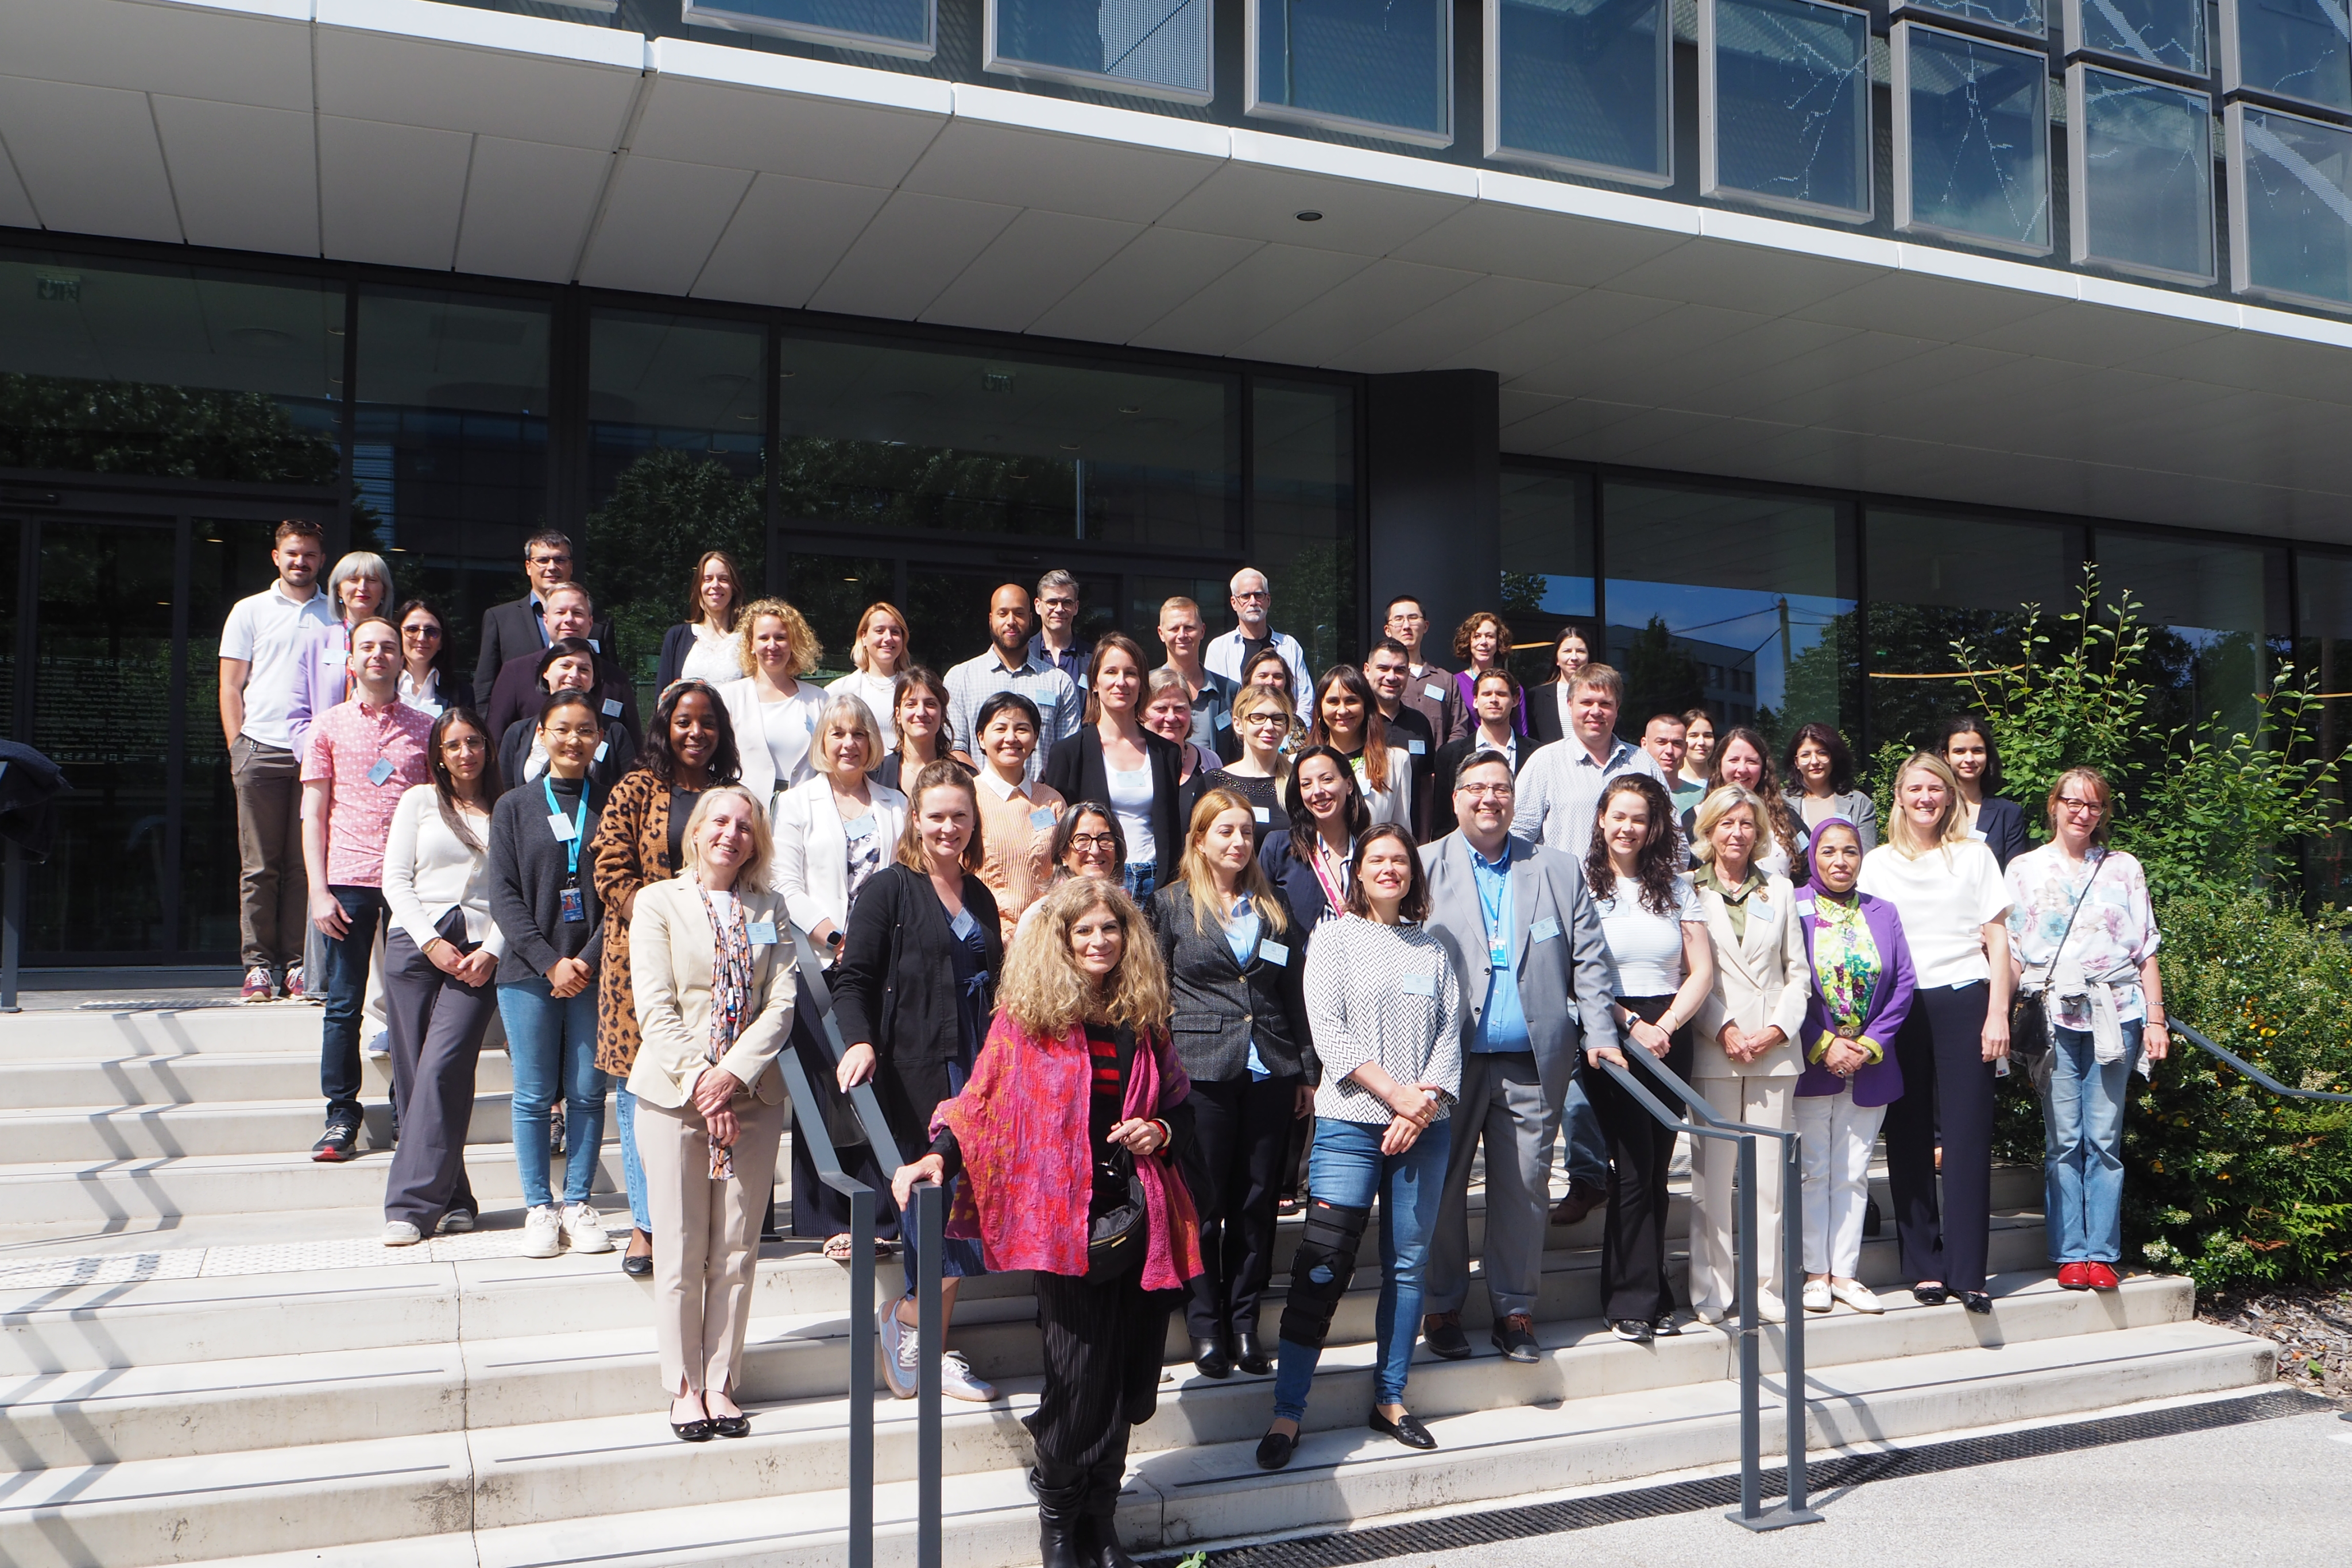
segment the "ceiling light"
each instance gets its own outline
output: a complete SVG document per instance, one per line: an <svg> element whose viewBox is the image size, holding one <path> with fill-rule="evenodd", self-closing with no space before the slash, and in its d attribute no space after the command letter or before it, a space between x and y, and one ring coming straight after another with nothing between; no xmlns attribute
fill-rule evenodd
<svg viewBox="0 0 2352 1568"><path fill-rule="evenodd" d="M1321 221L1324 215L1321 212L1314 210L1301 210L1295 214L1297 221L1304 223L1312 223Z"/></svg>
<svg viewBox="0 0 2352 1568"><path fill-rule="evenodd" d="M1118 405L1118 413L1130 415L1139 413L1142 410L1142 405L1139 404Z"/></svg>

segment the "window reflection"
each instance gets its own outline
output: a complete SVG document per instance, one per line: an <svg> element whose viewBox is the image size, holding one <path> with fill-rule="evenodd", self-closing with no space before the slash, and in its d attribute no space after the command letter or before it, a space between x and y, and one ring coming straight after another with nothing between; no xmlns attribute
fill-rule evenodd
<svg viewBox="0 0 2352 1568"><path fill-rule="evenodd" d="M1441 0L1249 0L1251 70L1248 113L1344 124L1416 144L1444 146L1452 142L1450 10Z"/></svg>
<svg viewBox="0 0 2352 1568"><path fill-rule="evenodd" d="M2352 559L2298 549L2294 565L2300 637L2296 660L2322 693L2341 692L2352 679ZM2340 827L2332 836L2306 845L2304 870L2307 887L2324 902L2341 906L2352 894L2352 827ZM2343 698L2335 698L2320 704L2315 737L2322 757L2338 757L2352 736L2352 709ZM2346 798L2345 782L2339 778L2332 792L2340 808Z"/></svg>
<svg viewBox="0 0 2352 1568"><path fill-rule="evenodd" d="M2234 103L2226 111L2231 162L2231 283L2237 292L2305 301L2338 308L2352 305L2352 131Z"/></svg>
<svg viewBox="0 0 2352 1568"><path fill-rule="evenodd" d="M276 524L270 520L197 518L192 525L185 673L186 711L178 893L177 946L187 954L235 954L239 946L239 880L241 870L234 788L220 726L206 719L217 712L219 632L236 601L268 589L276 575L271 555Z"/></svg>
<svg viewBox="0 0 2352 1568"><path fill-rule="evenodd" d="M1731 195L1836 217L1866 220L1874 206L1867 13L1807 0L1701 0L1702 194Z"/></svg>
<svg viewBox="0 0 2352 1568"><path fill-rule="evenodd" d="M2038 38L2048 36L2048 12L2044 0L1894 0L1893 10L1897 13L1917 13L1953 17Z"/></svg>
<svg viewBox="0 0 2352 1568"><path fill-rule="evenodd" d="M1211 98L1211 0L989 0L987 10L988 47L985 68L1013 74L1089 82L1185 102L1206 103Z"/></svg>
<svg viewBox="0 0 2352 1568"><path fill-rule="evenodd" d="M683 0L681 20L688 25L768 34L894 55L929 58L936 51L936 0Z"/></svg>
<svg viewBox="0 0 2352 1568"><path fill-rule="evenodd" d="M2284 549L2216 544L2190 538L2133 535L2101 528L2095 540L2103 601L2115 601L2126 592L2140 604L2142 618L2152 624L2149 656L2170 696L2150 712L2148 721L2158 734L2179 725L2202 723L2218 714L2230 730L2252 730L2256 721L2255 692L2265 689L2287 633L2286 560Z"/></svg>
<svg viewBox="0 0 2352 1568"><path fill-rule="evenodd" d="M2206 0L2065 0L2065 35L2073 47L2110 56L2117 59L2201 76L2208 70Z"/></svg>
<svg viewBox="0 0 2352 1568"><path fill-rule="evenodd" d="M1252 392L1255 497L1251 563L1269 577L1272 625L1301 641L1311 670L1359 657L1356 542L1358 535L1354 395L1346 388L1257 380ZM1234 624L1225 594L1202 607L1212 635Z"/></svg>
<svg viewBox="0 0 2352 1568"><path fill-rule="evenodd" d="M1661 187L1673 180L1671 119L1671 26L1665 0L1486 0L1487 155L1523 160Z"/></svg>
<svg viewBox="0 0 2352 1568"><path fill-rule="evenodd" d="M2214 277L2210 99L2203 95L2077 64L2069 70L2069 98L2075 110L2070 140L2073 260L2102 263L2126 271L2209 284Z"/></svg>
<svg viewBox="0 0 2352 1568"><path fill-rule="evenodd" d="M2352 111L2352 37L2347 37L2344 0L2223 0L2221 7L2224 89L2250 89L2335 110Z"/></svg>
<svg viewBox="0 0 2352 1568"><path fill-rule="evenodd" d="M1525 684L1551 679L1553 664L1550 643L1571 622L1589 627L1595 612L1594 557L1596 539L1589 481L1581 476L1506 471L1501 477L1501 608L1517 643L1541 643L1513 654L1510 666ZM1432 627L1430 646L1443 661L1454 628Z"/></svg>
<svg viewBox="0 0 2352 1568"><path fill-rule="evenodd" d="M2047 60L2044 52L2000 45L1904 21L1892 29L1896 229L1936 233L2013 251L2044 255L2051 249Z"/></svg>

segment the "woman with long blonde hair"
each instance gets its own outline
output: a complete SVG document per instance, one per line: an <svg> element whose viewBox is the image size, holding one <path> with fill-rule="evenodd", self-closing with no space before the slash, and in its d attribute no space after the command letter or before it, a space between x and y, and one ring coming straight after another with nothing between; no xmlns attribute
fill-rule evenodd
<svg viewBox="0 0 2352 1568"><path fill-rule="evenodd" d="M1924 751L1912 754L1896 775L1894 812L1885 841L1864 856L1856 888L1895 905L1914 965L1916 988L1912 1008L1895 1042L1904 1094L1888 1108L1884 1128L1903 1267L1921 1303L1940 1304L1957 1292L1969 1312L1990 1314L1993 1303L1985 1290L1995 1079L2009 1053L2009 1004L2013 980L2006 919L2011 897L1991 850L1968 833L1958 779L1941 758Z"/></svg>
<svg viewBox="0 0 2352 1568"><path fill-rule="evenodd" d="M851 653L852 672L831 682L826 690L834 695L854 695L865 702L880 729L880 749L874 760L875 765L898 747L894 697L898 676L909 666L908 624L904 613L889 601L875 601L861 612L853 635Z"/></svg>
<svg viewBox="0 0 2352 1568"><path fill-rule="evenodd" d="M949 1219L950 1235L977 1239L990 1270L1030 1270L1045 1350L1044 1392L1028 1426L1035 1440L1042 1563L1058 1567L1129 1564L1112 1523L1133 1423L1153 1414L1168 1317L1186 1282L1200 1272L1198 1220L1176 1162L1191 1137L1191 1084L1170 1040L1170 987L1149 927L1134 904L1114 882L1074 878L1038 904L1035 928L1013 953L987 1041L962 1092L936 1109L929 1151L897 1172L892 1191L903 1209L918 1183L961 1180Z"/></svg>

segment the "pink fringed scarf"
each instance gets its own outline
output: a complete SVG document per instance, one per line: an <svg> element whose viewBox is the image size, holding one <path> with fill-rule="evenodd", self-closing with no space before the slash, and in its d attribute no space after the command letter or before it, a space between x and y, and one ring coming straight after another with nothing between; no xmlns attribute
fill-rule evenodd
<svg viewBox="0 0 2352 1568"><path fill-rule="evenodd" d="M981 1239L985 1264L992 1271L1026 1269L1075 1277L1087 1272L1092 1166L1088 1116L1094 1066L1082 1025L1057 1040L1040 1040L1000 1009L961 1094L938 1106L930 1129L950 1128L961 1148L966 1172L948 1218L947 1235ZM1164 1155L1135 1161L1151 1223L1141 1283L1146 1290L1175 1290L1202 1271L1196 1209L1181 1176ZM1164 1033L1138 1041L1123 1112L1128 1118L1158 1116L1187 1096L1191 1085Z"/></svg>

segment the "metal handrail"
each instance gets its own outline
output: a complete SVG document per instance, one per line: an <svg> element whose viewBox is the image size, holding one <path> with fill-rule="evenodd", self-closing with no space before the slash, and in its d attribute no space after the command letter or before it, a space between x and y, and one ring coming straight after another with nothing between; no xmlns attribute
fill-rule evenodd
<svg viewBox="0 0 2352 1568"><path fill-rule="evenodd" d="M1731 1121L1717 1115L1688 1083L1648 1051L1630 1043L1623 1051L1679 1097L1696 1121L1676 1116L1626 1069L1603 1059L1597 1064L1660 1124L1695 1136L1735 1143L1739 1205L1735 1247L1739 1291L1741 1433L1740 1508L1725 1517L1756 1532L1821 1521L1823 1516L1809 1507L1802 1308L1792 1289L1784 1298L1784 1380L1787 1391L1787 1493L1782 1504L1767 1510L1761 1497L1761 1325L1758 1311L1758 1137L1780 1140L1783 1153L1781 1196L1785 1271L1792 1288L1803 1281L1801 1136L1790 1131Z"/></svg>
<svg viewBox="0 0 2352 1568"><path fill-rule="evenodd" d="M2175 1017L2167 1019L2168 1031L2184 1036L2203 1051L2231 1066L2262 1087L2284 1097L2326 1103L2352 1104L2352 1093L2293 1088L2280 1082L2267 1072L2210 1039L2201 1032Z"/></svg>

